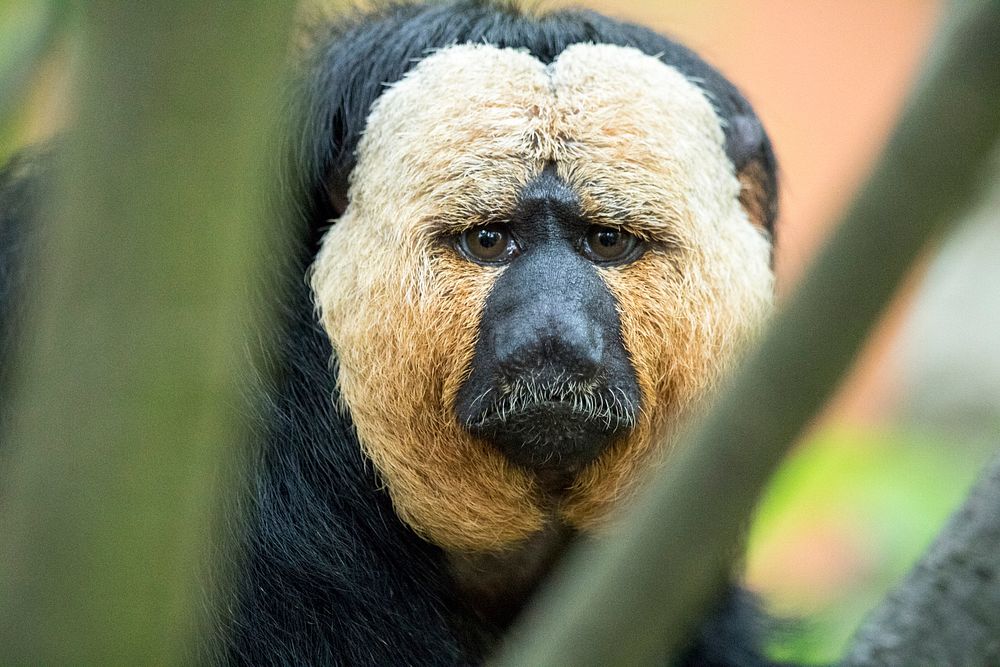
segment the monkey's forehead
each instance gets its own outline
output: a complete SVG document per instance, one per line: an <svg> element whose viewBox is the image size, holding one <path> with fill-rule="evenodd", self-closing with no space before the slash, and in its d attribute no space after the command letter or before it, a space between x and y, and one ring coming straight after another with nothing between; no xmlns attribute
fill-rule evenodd
<svg viewBox="0 0 1000 667"><path fill-rule="evenodd" d="M721 122L704 91L674 68L633 48L601 44L579 44L567 47L553 63L545 64L524 51L468 44L445 48L429 55L374 103L358 152L358 164L352 176L351 204L362 208L366 202L393 200L415 220L431 218L463 224L510 208L520 189L546 165L554 163L562 176L596 212L615 217L620 206L637 226L663 224L664 216L682 219L689 214L729 217L719 206L728 207L739 192L733 166L725 154Z"/></svg>

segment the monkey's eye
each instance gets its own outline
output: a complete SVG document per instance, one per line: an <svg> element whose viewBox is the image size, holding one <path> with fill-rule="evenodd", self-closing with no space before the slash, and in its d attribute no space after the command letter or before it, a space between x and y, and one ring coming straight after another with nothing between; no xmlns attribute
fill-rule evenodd
<svg viewBox="0 0 1000 667"><path fill-rule="evenodd" d="M496 224L468 229L458 239L458 246L462 253L473 261L492 264L505 262L517 254L518 248L509 229L503 225Z"/></svg>
<svg viewBox="0 0 1000 667"><path fill-rule="evenodd" d="M623 262L634 258L639 243L636 237L624 231L610 227L597 225L592 225L588 230L583 242L583 252L591 260L597 262Z"/></svg>

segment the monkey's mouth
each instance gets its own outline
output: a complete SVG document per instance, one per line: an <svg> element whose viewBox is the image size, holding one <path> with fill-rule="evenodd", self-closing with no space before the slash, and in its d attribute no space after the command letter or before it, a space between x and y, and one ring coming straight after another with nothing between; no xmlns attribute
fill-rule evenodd
<svg viewBox="0 0 1000 667"><path fill-rule="evenodd" d="M557 382L539 386L529 381L519 380L497 390L495 400L489 400L491 391L479 400L479 410L467 413L465 424L470 433L486 440L498 448L515 464L550 477L562 473L572 474L593 460L615 440L635 428L637 405L626 390L610 386L585 385Z"/></svg>

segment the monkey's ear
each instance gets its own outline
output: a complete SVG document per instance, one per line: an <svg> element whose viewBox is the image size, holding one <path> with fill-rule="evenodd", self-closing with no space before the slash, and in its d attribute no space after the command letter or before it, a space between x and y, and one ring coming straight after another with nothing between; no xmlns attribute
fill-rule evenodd
<svg viewBox="0 0 1000 667"><path fill-rule="evenodd" d="M750 219L755 225L769 234L773 234L774 223L777 216L777 167L771 144L759 119L751 114L741 114L730 117L725 129L725 151L734 165L741 188L739 199Z"/></svg>

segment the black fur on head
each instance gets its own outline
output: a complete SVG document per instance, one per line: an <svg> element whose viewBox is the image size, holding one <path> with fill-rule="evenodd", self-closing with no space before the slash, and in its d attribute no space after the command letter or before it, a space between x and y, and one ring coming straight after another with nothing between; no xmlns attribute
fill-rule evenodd
<svg viewBox="0 0 1000 667"><path fill-rule="evenodd" d="M617 21L588 10L563 10L536 15L517 8L515 3L484 0L459 0L429 5L408 2L386 4L372 13L352 14L329 26L325 35L305 57L297 90L300 124L293 141L292 156L308 201L308 214L313 221L312 242L318 243L323 227L340 215L347 203L348 180L355 164L355 151L372 104L389 85L401 79L414 64L436 49L463 43L487 43L502 48L524 49L544 63L551 63L566 47L578 43L602 43L635 48L674 67L704 90L715 106L726 136L726 150L737 172L754 163L759 164L765 198L763 226L771 232L777 209L776 165L771 144L751 106L734 86L691 50L640 25Z"/></svg>

